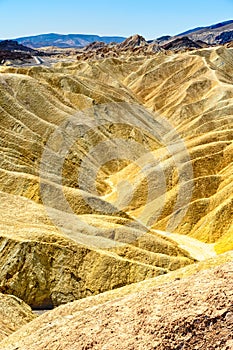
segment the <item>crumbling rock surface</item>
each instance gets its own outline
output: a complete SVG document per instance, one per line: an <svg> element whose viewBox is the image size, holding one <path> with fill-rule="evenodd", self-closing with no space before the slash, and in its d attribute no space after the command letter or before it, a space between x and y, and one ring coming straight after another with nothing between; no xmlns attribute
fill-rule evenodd
<svg viewBox="0 0 233 350"><path fill-rule="evenodd" d="M37 317L33 313L30 307L18 298L12 295L5 295L0 293L0 341L1 341L8 336L20 328L27 323L35 319Z"/></svg>
<svg viewBox="0 0 233 350"><path fill-rule="evenodd" d="M154 349L163 350L193 349L210 350L214 349L231 350L233 345L232 333L233 329L233 282L232 278L233 268L233 262L229 262L214 268L198 272L190 277L168 283L141 291L116 300L81 310L70 304L62 307L62 313L59 307L53 311L45 314L24 327L0 344L0 349L9 350L16 349L20 350L45 349L53 350L57 349L64 350L82 349L109 350L113 348L117 350L142 349L150 350ZM72 312L68 311L71 305Z"/></svg>

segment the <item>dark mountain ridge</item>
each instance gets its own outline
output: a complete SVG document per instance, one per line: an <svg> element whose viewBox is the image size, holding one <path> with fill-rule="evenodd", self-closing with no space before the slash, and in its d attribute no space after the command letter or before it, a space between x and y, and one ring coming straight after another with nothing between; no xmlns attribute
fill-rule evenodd
<svg viewBox="0 0 233 350"><path fill-rule="evenodd" d="M229 20L227 21L221 22L216 24L204 27L199 27L177 34L177 36L182 36L194 33L195 32L199 32L199 31L204 29L205 30L210 29L208 30L220 28L230 24L233 24L233 20Z"/></svg>
<svg viewBox="0 0 233 350"><path fill-rule="evenodd" d="M13 40L5 40L0 42L0 50L7 51L24 52L37 53L37 51L32 49L32 48L27 47L18 43L17 41Z"/></svg>
<svg viewBox="0 0 233 350"><path fill-rule="evenodd" d="M187 36L190 39L197 42L199 40L200 40L208 44L214 45L225 44L233 39L233 20L227 20L229 21L222 22L209 26L205 27L201 27L194 29L188 31L180 34L168 40L174 40L175 38Z"/></svg>

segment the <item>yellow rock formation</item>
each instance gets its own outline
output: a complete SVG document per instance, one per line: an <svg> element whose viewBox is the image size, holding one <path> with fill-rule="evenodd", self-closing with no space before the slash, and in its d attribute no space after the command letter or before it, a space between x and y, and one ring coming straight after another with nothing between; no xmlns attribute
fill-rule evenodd
<svg viewBox="0 0 233 350"><path fill-rule="evenodd" d="M176 54L161 52L150 57L131 55L100 60L58 63L51 67L2 67L0 73L1 155L0 159L1 231L1 274L0 291L17 295L34 307L50 307L159 275L192 263L194 257L170 237L161 236L156 230L187 235L209 244L214 244L217 253L233 249L233 226L232 222L233 202L232 180L233 98L233 48L218 47Z"/></svg>

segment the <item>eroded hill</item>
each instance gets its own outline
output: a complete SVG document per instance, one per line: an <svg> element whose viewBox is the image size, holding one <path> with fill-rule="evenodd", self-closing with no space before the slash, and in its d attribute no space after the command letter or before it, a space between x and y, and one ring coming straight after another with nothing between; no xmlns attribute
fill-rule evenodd
<svg viewBox="0 0 233 350"><path fill-rule="evenodd" d="M1 135L0 185L2 206L1 211L1 275L0 290L20 297L32 306L38 308L47 308L162 274L194 262L193 256L172 239L159 234L158 230L189 235L205 243L213 244L217 253L232 249L232 117L233 108L232 65L233 52L231 48L217 47L176 54L160 52L149 57L128 54L124 56L57 64L49 68L41 66L24 68L2 67L0 77Z"/></svg>

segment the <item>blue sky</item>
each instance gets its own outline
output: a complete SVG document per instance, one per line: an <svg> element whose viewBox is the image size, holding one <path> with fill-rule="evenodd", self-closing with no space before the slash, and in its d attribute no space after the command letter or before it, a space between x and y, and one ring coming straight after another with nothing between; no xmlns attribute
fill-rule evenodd
<svg viewBox="0 0 233 350"><path fill-rule="evenodd" d="M108 35L117 35L128 36L137 33L142 35L149 39L168 34L176 34L194 27L208 25L233 18L233 0L197 0L193 1L175 0L165 0L161 1L153 0L145 0L141 1L135 0L107 0L94 1L84 0L0 0L0 39L13 38L23 36L54 32L57 33L78 33Z"/></svg>

